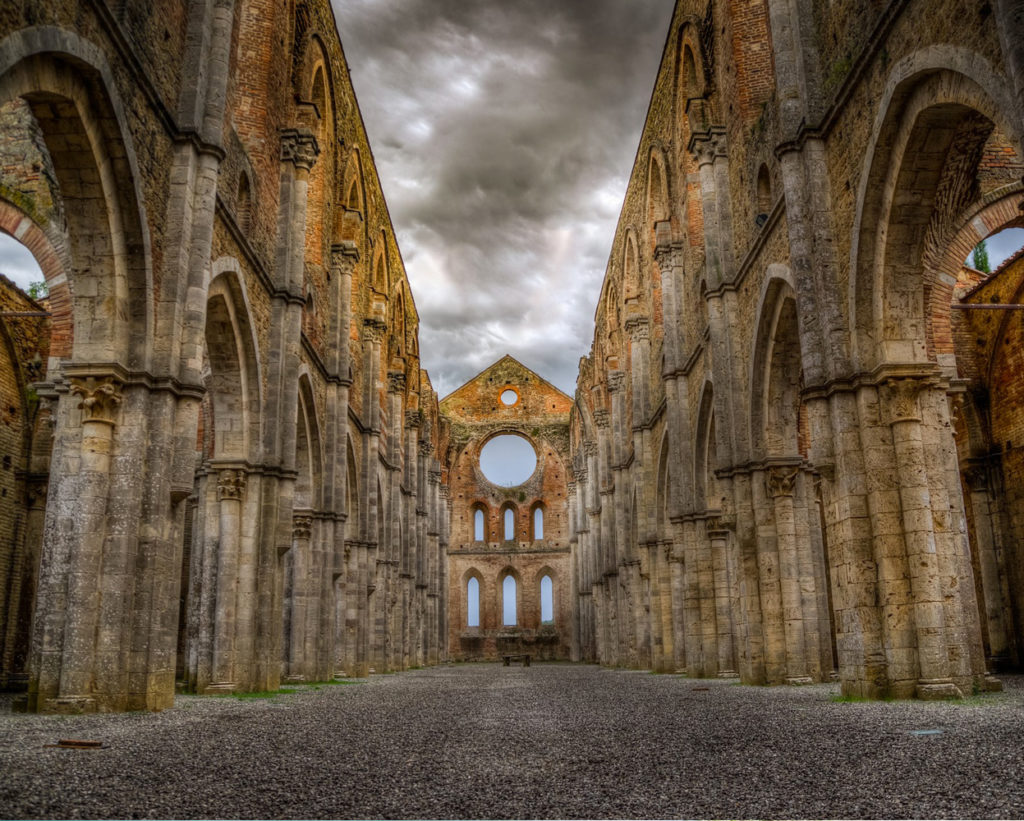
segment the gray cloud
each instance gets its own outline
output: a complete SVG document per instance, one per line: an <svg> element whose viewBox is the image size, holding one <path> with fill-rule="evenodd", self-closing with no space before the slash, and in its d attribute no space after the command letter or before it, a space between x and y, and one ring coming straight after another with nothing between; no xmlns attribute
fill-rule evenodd
<svg viewBox="0 0 1024 821"><path fill-rule="evenodd" d="M589 350L594 309L673 7L672 1L562 0L416 0L348 0L334 3L339 28L421 319L421 353L437 390L443 395L507 352L572 394L579 357Z"/></svg>

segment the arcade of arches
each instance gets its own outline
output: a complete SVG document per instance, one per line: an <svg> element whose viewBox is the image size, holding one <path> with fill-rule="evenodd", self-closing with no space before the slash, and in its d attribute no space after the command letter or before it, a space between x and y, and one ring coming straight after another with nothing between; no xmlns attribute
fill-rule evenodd
<svg viewBox="0 0 1024 821"><path fill-rule="evenodd" d="M275 689L282 680L308 681L516 652L774 684L840 679L845 695L943 698L999 685L992 673L1021 666L1024 649L1024 259L1018 254L990 275L963 266L979 239L1024 223L1024 20L1018 0L894 0L870 4L813 0L678 0L598 301L593 342L570 398L508 356L440 402L419 362L418 320L328 0L149 0L15 0L0 21L0 230L24 244L38 260L49 294L36 300L1 282L0 685L25 688L24 709L54 712L167 708L177 687L199 692ZM500 435L518 438L537 458L529 477L509 487L484 475L479 453Z"/></svg>

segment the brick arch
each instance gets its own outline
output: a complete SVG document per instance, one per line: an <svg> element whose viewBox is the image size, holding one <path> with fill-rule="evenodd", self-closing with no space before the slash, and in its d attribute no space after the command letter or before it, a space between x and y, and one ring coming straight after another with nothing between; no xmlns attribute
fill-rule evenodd
<svg viewBox="0 0 1024 821"><path fill-rule="evenodd" d="M79 362L119 362L138 370L147 367L153 338L152 281L149 238L137 165L126 119L111 72L100 49L69 31L43 26L16 32L0 42L0 104L17 97L26 101L40 129L52 161L67 219L70 293L73 319L72 358Z"/></svg>
<svg viewBox="0 0 1024 821"><path fill-rule="evenodd" d="M1006 87L982 58L966 50L938 45L906 57L892 70L869 144L858 194L851 262L849 305L853 360L862 371L884 363L925 363L934 359L936 323L929 321L926 305L936 287L941 294L942 277L925 263L930 242L934 258L955 212L964 208L983 145L994 127L1007 136L1019 151L1020 140L1008 117L1015 107Z"/></svg>
<svg viewBox="0 0 1024 821"><path fill-rule="evenodd" d="M70 283L66 273L71 266L63 237L52 237L20 209L5 200L0 198L0 230L20 242L31 252L43 275L47 285L50 317L50 361L71 358L74 327Z"/></svg>

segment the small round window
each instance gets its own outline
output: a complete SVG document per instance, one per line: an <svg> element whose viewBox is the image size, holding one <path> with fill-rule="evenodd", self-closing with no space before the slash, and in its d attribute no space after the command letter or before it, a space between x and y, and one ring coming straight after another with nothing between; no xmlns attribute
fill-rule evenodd
<svg viewBox="0 0 1024 821"><path fill-rule="evenodd" d="M513 389L507 388L501 392L500 397L501 402L506 406L511 406L515 405L519 398L517 392Z"/></svg>
<svg viewBox="0 0 1024 821"><path fill-rule="evenodd" d="M481 450L479 463L484 476L491 482L502 487L513 487L522 484L532 476L536 468L537 458L535 450L525 438L512 434L501 434L488 441Z"/></svg>

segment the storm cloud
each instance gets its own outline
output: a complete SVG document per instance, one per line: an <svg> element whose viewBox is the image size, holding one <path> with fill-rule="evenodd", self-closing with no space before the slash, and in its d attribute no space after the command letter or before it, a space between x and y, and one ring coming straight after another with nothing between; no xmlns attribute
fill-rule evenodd
<svg viewBox="0 0 1024 821"><path fill-rule="evenodd" d="M436 389L443 396L508 352L570 394L574 391L579 357L589 352L595 306L674 4L671 0L566 2L562 0L334 0L335 13L354 84L420 316L420 351Z"/></svg>

